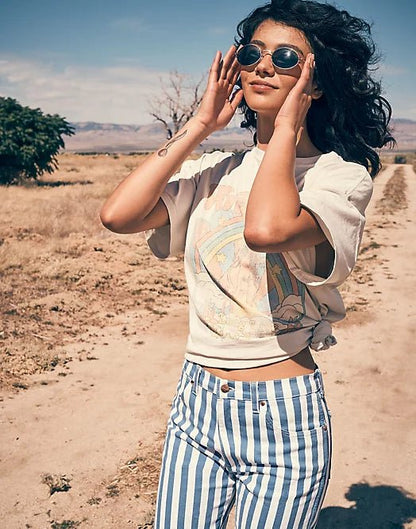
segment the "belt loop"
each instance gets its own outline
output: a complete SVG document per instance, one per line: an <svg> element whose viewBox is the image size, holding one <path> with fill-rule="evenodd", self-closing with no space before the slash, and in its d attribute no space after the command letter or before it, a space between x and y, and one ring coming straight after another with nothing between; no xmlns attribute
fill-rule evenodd
<svg viewBox="0 0 416 529"><path fill-rule="evenodd" d="M319 369L315 371L316 377L316 381L318 388L318 390L322 396L324 396L324 392L323 379L321 371Z"/></svg>
<svg viewBox="0 0 416 529"><path fill-rule="evenodd" d="M252 382L250 386L251 395L252 405L253 412L258 413L258 405L259 407L258 398L258 385L256 382Z"/></svg>
<svg viewBox="0 0 416 529"><path fill-rule="evenodd" d="M197 386L198 388L200 382L200 378L202 374L202 369L200 365L199 364L195 364L195 368L194 373L192 379L192 384L193 386L192 391L196 396L197 392Z"/></svg>

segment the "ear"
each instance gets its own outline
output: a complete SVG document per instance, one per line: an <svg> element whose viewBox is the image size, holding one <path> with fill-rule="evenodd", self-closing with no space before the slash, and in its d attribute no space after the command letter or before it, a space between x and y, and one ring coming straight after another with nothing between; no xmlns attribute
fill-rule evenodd
<svg viewBox="0 0 416 529"><path fill-rule="evenodd" d="M315 83L313 83L312 91L311 95L312 99L318 99L323 95L323 91L320 89L319 89L317 84Z"/></svg>
<svg viewBox="0 0 416 529"><path fill-rule="evenodd" d="M323 91L320 87L319 79L318 75L317 70L315 70L313 76L312 90L312 94L311 95L312 99L318 99L323 95Z"/></svg>

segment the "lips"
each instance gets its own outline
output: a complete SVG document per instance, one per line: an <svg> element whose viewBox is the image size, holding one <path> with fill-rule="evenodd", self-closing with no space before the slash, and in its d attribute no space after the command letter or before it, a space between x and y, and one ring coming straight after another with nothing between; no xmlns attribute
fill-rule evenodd
<svg viewBox="0 0 416 529"><path fill-rule="evenodd" d="M253 81L250 83L249 84L255 88L264 89L268 89L266 88L273 89L277 89L277 87L265 81Z"/></svg>

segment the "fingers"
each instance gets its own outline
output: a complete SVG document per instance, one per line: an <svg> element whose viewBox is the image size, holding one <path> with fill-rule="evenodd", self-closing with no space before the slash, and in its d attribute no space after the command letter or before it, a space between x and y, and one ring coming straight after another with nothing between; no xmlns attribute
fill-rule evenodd
<svg viewBox="0 0 416 529"><path fill-rule="evenodd" d="M221 57L221 52L217 51L213 61L209 72L208 83L217 81L220 69Z"/></svg>
<svg viewBox="0 0 416 529"><path fill-rule="evenodd" d="M300 126L299 130L298 130L296 142L296 146L298 146L299 143L302 136L303 130L304 132L304 126Z"/></svg>
<svg viewBox="0 0 416 529"><path fill-rule="evenodd" d="M231 98L230 103L231 107L234 113L236 111L243 98L244 94L242 89L239 89L235 91Z"/></svg>
<svg viewBox="0 0 416 529"><path fill-rule="evenodd" d="M236 46L232 45L227 52L223 58L220 51L217 51L215 57L211 66L210 70L209 81L217 81L226 80L232 84L234 78L238 77L238 73L240 69L240 66L237 61L235 56L236 50Z"/></svg>
<svg viewBox="0 0 416 529"><path fill-rule="evenodd" d="M223 63L222 67L221 78L225 79L229 79L229 75L230 69L232 69L236 62L235 56L236 50L236 46L232 45L229 49L224 57Z"/></svg>
<svg viewBox="0 0 416 529"><path fill-rule="evenodd" d="M241 66L238 62L235 56L234 59L230 68L228 78L234 85L241 71Z"/></svg>
<svg viewBox="0 0 416 529"><path fill-rule="evenodd" d="M240 74L241 68L236 58L236 46L232 45L223 58L220 51L217 51L210 69L207 86L214 90L220 90L223 94L225 98L229 99L229 102L233 101L235 94L233 94L233 90ZM238 100L236 104L238 106L239 102Z"/></svg>
<svg viewBox="0 0 416 529"><path fill-rule="evenodd" d="M229 97L233 91L240 75L240 70L241 70L237 62L237 65L232 67L230 71L230 77L228 80L227 96Z"/></svg>
<svg viewBox="0 0 416 529"><path fill-rule="evenodd" d="M306 58L298 83L299 86L302 91L308 94L310 94L312 90L313 73L315 66L315 62L313 53L309 53Z"/></svg>

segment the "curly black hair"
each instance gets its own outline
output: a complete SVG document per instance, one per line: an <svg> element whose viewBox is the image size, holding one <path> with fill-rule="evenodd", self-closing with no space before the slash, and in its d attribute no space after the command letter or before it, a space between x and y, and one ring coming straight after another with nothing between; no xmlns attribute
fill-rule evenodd
<svg viewBox="0 0 416 529"><path fill-rule="evenodd" d="M323 95L318 99L313 100L307 115L307 128L311 139L315 146L323 152L336 151L345 161L353 161L364 165L373 177L381 170L380 157L375 149L388 144L395 145L389 126L392 110L387 100L381 96L381 83L372 78L374 67L379 59L371 34L371 27L367 22L329 4L325 4L310 0L273 0L269 3L256 9L246 18L239 23L237 29L236 45L247 44L258 26L264 21L270 19L302 31L307 39L315 55L316 71L316 82ZM256 130L256 115L243 98L240 107L245 117L240 127Z"/></svg>

